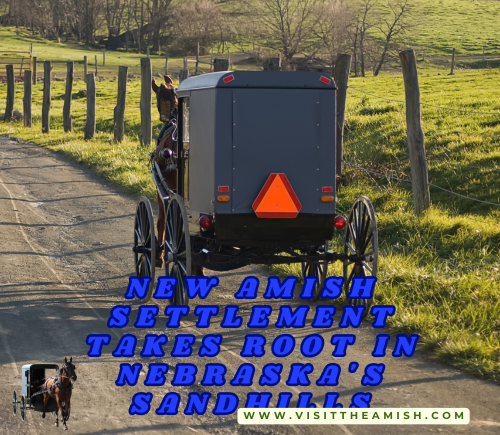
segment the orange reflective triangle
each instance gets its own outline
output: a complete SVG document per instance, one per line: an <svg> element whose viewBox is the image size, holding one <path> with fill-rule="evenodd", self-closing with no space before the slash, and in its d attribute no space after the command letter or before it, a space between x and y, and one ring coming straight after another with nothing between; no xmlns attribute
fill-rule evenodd
<svg viewBox="0 0 500 435"><path fill-rule="evenodd" d="M258 217L292 218L296 217L301 208L301 205L285 175L286 174L271 174L252 206Z"/></svg>

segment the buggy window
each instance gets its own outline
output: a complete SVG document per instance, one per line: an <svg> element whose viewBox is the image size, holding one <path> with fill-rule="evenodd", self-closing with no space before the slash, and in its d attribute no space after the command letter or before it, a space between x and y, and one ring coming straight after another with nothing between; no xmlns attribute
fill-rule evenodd
<svg viewBox="0 0 500 435"><path fill-rule="evenodd" d="M189 142L190 117L190 98L187 97L183 99L182 116L183 117L182 121L183 125L182 132L183 137L182 138L182 142Z"/></svg>

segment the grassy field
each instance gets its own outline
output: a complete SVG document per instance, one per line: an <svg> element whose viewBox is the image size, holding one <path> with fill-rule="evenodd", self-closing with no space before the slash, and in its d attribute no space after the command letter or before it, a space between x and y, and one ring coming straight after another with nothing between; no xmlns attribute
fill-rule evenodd
<svg viewBox="0 0 500 435"><path fill-rule="evenodd" d="M373 200L379 225L380 260L377 301L397 306L397 313L388 323L393 332L415 332L421 335L421 347L441 359L471 372L500 382L500 208L468 200L431 187L432 207L421 218L414 217L411 185L376 175L369 175L365 170L408 179L410 174L406 144L405 105L361 94L356 89L396 100L404 100L402 76L385 74L376 78L350 79L345 150L347 185L339 191L339 212L346 214L356 197L362 194ZM7 124L0 122L0 133L36 143L69 156L129 192L144 194L154 199L154 187L147 168L147 150L138 146L140 82L131 78L128 87L126 118L126 140L120 144L114 144L112 132L117 83L114 76L97 81L98 122L96 139L84 142L85 98L76 98L77 91L85 88L83 81L77 80L74 87L73 118L74 132L66 135L62 132L63 81L53 81L52 121L50 134L42 134L40 121L42 84L33 88L34 129L23 129L22 122ZM430 181L436 185L467 196L500 204L500 116L454 112L423 106L423 119ZM448 76L442 70L424 69L420 75L422 101L429 104L472 111L500 112L500 70L459 70L455 76ZM297 267L276 267L274 271L283 275L300 273ZM15 108L22 111L22 86L17 84ZM0 108L5 103L5 85L0 84ZM68 57L70 48L63 48L60 58ZM339 250L341 237L333 239L333 245ZM329 274L342 274L336 265ZM161 125L155 122L155 134Z"/></svg>
<svg viewBox="0 0 500 435"><path fill-rule="evenodd" d="M500 5L499 1L481 0L415 0L414 14L417 26L411 30L411 43L424 48L427 55L437 56L450 54L455 47L458 55L481 55L483 45L488 54L500 54L500 41L498 37L498 31L500 24Z"/></svg>

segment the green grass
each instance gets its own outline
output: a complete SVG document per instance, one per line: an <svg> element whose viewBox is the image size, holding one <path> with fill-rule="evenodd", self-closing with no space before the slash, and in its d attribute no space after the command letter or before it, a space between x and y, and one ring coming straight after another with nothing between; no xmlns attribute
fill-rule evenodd
<svg viewBox="0 0 500 435"><path fill-rule="evenodd" d="M410 41L418 46L424 47L427 55L449 55L455 47L458 55L482 55L482 46L486 47L487 54L500 54L500 42L498 38L498 29L500 25L500 5L499 1L479 0L414 0L417 26L411 30Z"/></svg>
<svg viewBox="0 0 500 435"><path fill-rule="evenodd" d="M107 51L105 57L105 67L102 66L103 58L102 50L76 43L59 43L34 37L31 33L21 28L10 27L0 29L0 52L9 50L24 51L30 51L31 43L33 43L33 55L37 56L38 60L64 60L83 61L83 57L87 55L88 63L88 72L95 72L95 56L97 56L98 70L98 76L107 77L118 76L118 66L129 66L129 73L140 74L140 58L146 57L144 53L127 52L123 50L117 51ZM164 74L165 56L151 55L153 75ZM54 63L53 72L57 77L65 78L66 68L66 63ZM169 69L177 72L182 66L182 58L169 58ZM83 64L75 64L75 77L83 78L84 72ZM39 76L43 75L43 64L37 64Z"/></svg>
<svg viewBox="0 0 500 435"><path fill-rule="evenodd" d="M345 173L348 184L339 191L339 211L345 215L357 196L366 195L374 202L379 228L380 258L376 299L380 303L391 303L397 307L396 315L388 321L392 332L415 332L421 335L421 347L452 365L500 382L500 208L471 201L431 188L432 208L419 218L414 216L411 185L376 176L370 177L356 167L345 165ZM22 122L7 124L0 122L0 133L27 140L57 151L94 170L103 177L130 192L154 197L154 188L147 166L147 150L140 147L137 138L140 129L139 108L140 83L136 80L129 81L126 117L126 140L120 144L113 143L112 120L117 84L112 77L97 82L98 132L94 140L84 142L85 98L73 101L73 134L64 134L62 130L63 81L53 82L52 121L50 134L42 134L40 124L42 84L35 85L33 92L34 125L32 129L22 128ZM425 106L422 113L430 181L436 185L464 195L500 204L500 116L470 114L441 110ZM345 161L372 171L402 178L411 177L406 143L405 109L403 104L364 95L352 89L348 92ZM430 68L422 71L419 77L423 103L475 111L500 112L500 70L458 70L454 77ZM355 88L396 100L405 100L402 76L384 74L376 78L351 79L350 84ZM277 266L273 272L283 275L300 273L297 267ZM22 111L22 85L16 85L16 108ZM5 85L0 83L0 108L4 104L6 92ZM74 85L74 92L86 88L80 79ZM340 275L339 265L334 265L328 273ZM336 249L342 249L339 236L332 241ZM155 135L160 125L155 121Z"/></svg>

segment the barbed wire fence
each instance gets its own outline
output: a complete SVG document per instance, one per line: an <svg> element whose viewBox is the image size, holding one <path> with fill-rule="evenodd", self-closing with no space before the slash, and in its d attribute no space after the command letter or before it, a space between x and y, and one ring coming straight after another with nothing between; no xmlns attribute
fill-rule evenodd
<svg viewBox="0 0 500 435"><path fill-rule="evenodd" d="M392 174L379 172L371 170L350 161L343 159L342 161L344 164L362 171L371 176L379 177L380 179L393 180L397 181L399 183L408 183L413 184L412 179L408 178L403 178ZM500 112L494 112L472 111L465 109L459 109L440 106L422 102L419 102L421 106L436 108L436 109L469 114L483 115L500 116ZM500 207L500 203L491 202L482 200L455 192L432 183L427 183L428 186L448 193L461 198L475 202L493 206ZM380 96L354 87L349 85L347 88L362 94L386 101L398 103L405 105L407 101Z"/></svg>

